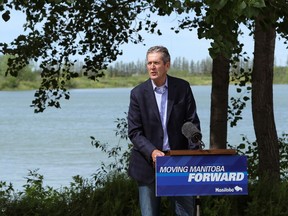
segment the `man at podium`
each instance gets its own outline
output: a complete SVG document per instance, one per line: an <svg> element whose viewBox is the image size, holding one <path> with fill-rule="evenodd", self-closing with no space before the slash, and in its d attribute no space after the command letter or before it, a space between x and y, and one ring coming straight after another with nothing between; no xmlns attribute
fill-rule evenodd
<svg viewBox="0 0 288 216"><path fill-rule="evenodd" d="M148 49L146 56L146 65L149 77L146 81L132 89L130 93L130 101L128 115L128 135L133 145L130 160L128 174L137 181L139 190L139 199L141 212L143 216L155 216L160 215L160 197L156 197L155 192L155 164L156 157L164 156L169 150L181 150L188 149L191 142L183 133L181 129L184 123L190 122L200 130L200 122L196 110L196 105L190 85L187 81L171 76L167 74L170 67L170 55L166 47L160 46L155 46ZM185 196L181 197L169 197L176 215L186 216L193 216L195 211L195 201L194 197Z"/></svg>

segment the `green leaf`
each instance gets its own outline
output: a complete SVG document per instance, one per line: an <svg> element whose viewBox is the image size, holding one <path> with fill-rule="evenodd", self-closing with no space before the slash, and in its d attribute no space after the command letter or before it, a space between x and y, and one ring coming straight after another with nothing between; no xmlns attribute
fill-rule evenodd
<svg viewBox="0 0 288 216"><path fill-rule="evenodd" d="M213 0L213 4L212 2L210 6L212 6L210 7L217 9L215 10L220 10L226 5L228 0L220 0L219 2L217 1L214 2Z"/></svg>
<svg viewBox="0 0 288 216"><path fill-rule="evenodd" d="M250 98L248 96L244 96L243 99L244 101L248 101Z"/></svg>
<svg viewBox="0 0 288 216"><path fill-rule="evenodd" d="M247 6L248 5L244 2L246 1L242 1L239 6L239 9L242 10L246 8Z"/></svg>
<svg viewBox="0 0 288 216"><path fill-rule="evenodd" d="M265 0L251 0L250 3L250 4L252 7L261 8L266 7Z"/></svg>
<svg viewBox="0 0 288 216"><path fill-rule="evenodd" d="M240 149L245 149L246 145L243 143L242 143L237 147Z"/></svg>

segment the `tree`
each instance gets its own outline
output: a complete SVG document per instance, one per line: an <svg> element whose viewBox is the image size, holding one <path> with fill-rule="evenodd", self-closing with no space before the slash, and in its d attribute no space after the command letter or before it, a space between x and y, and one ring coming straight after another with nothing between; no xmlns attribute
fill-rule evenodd
<svg viewBox="0 0 288 216"><path fill-rule="evenodd" d="M287 12L288 7L286 1L265 1L266 6L255 19L255 33L254 60L252 76L252 109L254 128L259 150L259 171L261 178L269 177L270 181L280 181L280 166L279 145L276 127L274 118L273 103L273 79L274 57L275 46L276 30L283 35L287 38L287 27L288 23L280 19L283 17L287 17L288 13ZM286 25L286 29L282 27Z"/></svg>
<svg viewBox="0 0 288 216"><path fill-rule="evenodd" d="M238 57L242 51L242 44L239 43L238 38L238 34L242 34L239 30L239 25L241 22L241 13L239 13L243 8L242 1L223 1L219 2L211 1L195 2L186 0L184 5L188 11L195 11L195 17L187 16L181 22L179 26L180 29L188 28L190 30L197 28L199 39L203 38L211 40L211 48L208 50L213 60L212 75L211 109L210 124L210 148L221 148L225 150L227 141L227 129L228 97L229 77L230 67L232 60L232 56L236 55L235 59L238 59Z"/></svg>
<svg viewBox="0 0 288 216"><path fill-rule="evenodd" d="M260 16L256 18L255 27L255 39L254 60L252 78L252 98L253 120L255 133L257 140L259 152L259 170L261 175L267 175L267 171L272 179L277 179L280 177L279 156L279 147L277 134L274 117L273 104L273 68L276 32L275 27L271 26L264 27L263 18L261 14ZM269 17L273 16L269 10L264 15Z"/></svg>
<svg viewBox="0 0 288 216"><path fill-rule="evenodd" d="M255 41L254 60L252 76L252 110L255 130L259 151L259 169L262 177L270 172L272 179L277 181L279 178L279 147L274 119L273 106L273 73L274 59L275 37L275 28L279 19L283 22L277 27L281 29L282 36L286 34L286 40L288 23L284 21L287 16L287 3L284 1L272 1L257 0L253 1L223 1L219 2L209 1L205 1L206 5L202 5L196 11L196 15L200 18L193 22L189 17L180 25L181 28L197 26L199 37L213 40L210 51L210 54L213 59L212 80L210 136L210 147L225 148L226 132L227 125L225 123L227 116L227 104L229 68L229 61L233 60L232 55L237 55L233 57L238 61L243 45L238 42L237 35L239 32L239 24L244 23L249 25L249 20L255 21ZM204 10L207 14L202 15Z"/></svg>
<svg viewBox="0 0 288 216"><path fill-rule="evenodd" d="M19 76L18 74L17 78L13 77L9 77L8 79L1 79L0 84L0 89L7 88L15 88L20 86L21 81L36 81L37 75L38 75L37 72L33 71L31 65L27 65L19 71ZM4 77L7 69L7 62L9 58L9 56L0 56L0 73L1 77Z"/></svg>
<svg viewBox="0 0 288 216"><path fill-rule="evenodd" d="M20 35L10 44L4 43L0 43L0 52L6 55L11 55L15 57L8 59L8 68L5 75L18 76L18 72L32 60L36 61L41 60L40 66L42 81L41 85L35 94L35 99L31 102L36 112L41 112L48 106L60 107L60 100L63 96L68 100L70 95L66 88L66 82L80 75L72 69L76 63L75 56L84 56L84 63L82 69L84 75L93 80L97 80L104 75L102 70L107 68L108 64L116 60L117 56L122 54L120 47L121 44L130 42L135 43L139 43L143 41L142 37L138 32L143 28L143 21L147 31L154 31L156 24L150 21L142 20L132 26L138 14L145 9L145 2L138 0L121 0L117 1L107 0L98 0L94 1L84 0L44 0L30 1L2 0L0 3L0 12L2 11L2 17L5 21L9 21L10 15L13 16L13 12L18 11L23 12L26 16L26 22L23 27L27 34Z"/></svg>
<svg viewBox="0 0 288 216"><path fill-rule="evenodd" d="M175 31L186 28L190 30L197 29L199 38L212 39L210 55L213 59L211 106L211 136L210 143L212 148L226 148L229 72L230 66L240 59L243 45L238 40L238 35L243 33L238 29L241 23L251 26L249 21L255 21L255 49L254 63L252 75L252 108L255 132L259 148L260 161L259 166L263 173L272 173L273 179L278 179L279 161L276 130L273 111L273 94L272 90L275 36L275 29L283 37L288 39L288 25L287 21L288 7L285 0L239 0L233 1L225 0L218 2L210 0L203 1L157 0L138 1L126 0L118 1L106 0L89 2L91 1L68 0L64 1L42 0L29 2L11 1L6 1L0 6L0 11L6 11L2 14L3 20L9 20L10 9L22 11L27 15L27 22L24 27L31 32L26 35L21 35L13 41L11 45L0 43L2 53L17 56L9 60L9 67L7 73L17 76L18 71L26 65L30 59L38 60L41 56L43 60L41 65L43 82L36 94L36 98L33 102L37 112L43 111L46 105L59 107L58 100L64 95L69 98L64 82L79 75L69 69L76 63L71 60L71 55L86 55L83 68L87 76L95 80L104 74L100 71L106 68L108 63L114 61L121 52L119 45L131 41L135 43L141 42L142 38L138 33L142 28L142 21L135 27L131 28L131 23L136 19L137 15L148 8L152 13L156 13L160 16L169 15L173 12L180 14L186 13L186 17L181 21ZM145 25L145 30L154 34L157 23L150 20L148 13ZM40 23L44 24L40 30L36 27ZM250 33L254 33L253 27ZM272 162L267 162L268 158Z"/></svg>
<svg viewBox="0 0 288 216"><path fill-rule="evenodd" d="M255 28L251 30L254 35L255 40L254 57L254 61L252 73L252 113L255 133L258 145L259 155L259 169L260 179L264 179L268 176L271 181L279 181L280 177L279 156L279 145L275 123L273 108L273 79L274 57L276 30L287 39L287 29L288 23L284 21L288 14L287 11L287 3L284 1L257 1L244 3L242 0L243 12L238 12L238 16L234 17L231 13L225 22L229 23L227 20L232 17L239 23L244 21L245 19L253 21ZM233 5L229 5L233 12ZM223 31L225 36L230 35ZM233 46L234 49L242 46ZM217 33L213 36L217 37ZM238 54L241 52L235 52Z"/></svg>

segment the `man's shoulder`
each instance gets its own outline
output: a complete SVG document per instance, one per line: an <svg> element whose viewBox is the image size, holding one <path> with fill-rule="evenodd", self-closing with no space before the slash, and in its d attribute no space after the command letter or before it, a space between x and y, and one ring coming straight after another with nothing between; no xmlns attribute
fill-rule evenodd
<svg viewBox="0 0 288 216"><path fill-rule="evenodd" d="M148 79L147 80L139 84L132 89L132 92L142 91L148 88L151 83L151 81L152 80Z"/></svg>
<svg viewBox="0 0 288 216"><path fill-rule="evenodd" d="M183 86L188 85L190 86L190 83L187 81L181 78L176 77L172 76L169 75L168 77L168 81L174 84L181 85L185 85Z"/></svg>

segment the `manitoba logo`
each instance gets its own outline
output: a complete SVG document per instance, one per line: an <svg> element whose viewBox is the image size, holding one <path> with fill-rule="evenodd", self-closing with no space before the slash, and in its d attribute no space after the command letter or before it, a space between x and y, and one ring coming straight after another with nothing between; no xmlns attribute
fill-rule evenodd
<svg viewBox="0 0 288 216"><path fill-rule="evenodd" d="M244 191L243 190L243 188L239 186L236 186L234 187L235 191L240 192Z"/></svg>
<svg viewBox="0 0 288 216"><path fill-rule="evenodd" d="M218 193L225 192L229 192L227 193L231 192L229 193L238 192L242 192L243 190L243 188L239 186L235 186L234 188L227 187L223 188L215 188L215 192L220 192Z"/></svg>

